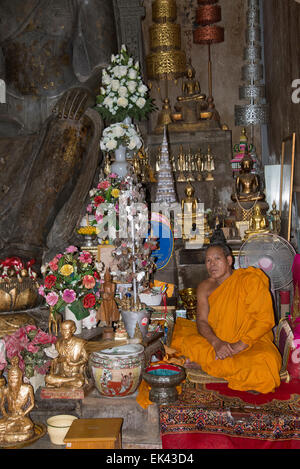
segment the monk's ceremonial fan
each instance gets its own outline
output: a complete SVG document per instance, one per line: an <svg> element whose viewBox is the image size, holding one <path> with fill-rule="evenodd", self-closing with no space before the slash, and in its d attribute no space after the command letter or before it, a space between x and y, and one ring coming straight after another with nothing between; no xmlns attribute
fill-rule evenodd
<svg viewBox="0 0 300 469"><path fill-rule="evenodd" d="M259 268L264 271L270 280L270 287L272 291L281 290L290 285L293 280L292 271L292 266L296 252L293 246L283 238L277 235L267 233L265 234L251 235L244 243L241 247L239 254L238 260L240 268L246 268L251 266Z"/></svg>

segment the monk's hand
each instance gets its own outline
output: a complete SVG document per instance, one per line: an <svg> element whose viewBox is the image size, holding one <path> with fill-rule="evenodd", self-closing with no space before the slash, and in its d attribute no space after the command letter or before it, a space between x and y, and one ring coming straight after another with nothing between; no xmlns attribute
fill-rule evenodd
<svg viewBox="0 0 300 469"><path fill-rule="evenodd" d="M223 360L233 355L232 350L229 343L218 339L213 345L215 352L216 356L216 360L221 359L219 360Z"/></svg>
<svg viewBox="0 0 300 469"><path fill-rule="evenodd" d="M235 355L243 351L247 348L248 348L248 345L242 342L243 341L239 341L237 342L228 344L232 352L232 355Z"/></svg>

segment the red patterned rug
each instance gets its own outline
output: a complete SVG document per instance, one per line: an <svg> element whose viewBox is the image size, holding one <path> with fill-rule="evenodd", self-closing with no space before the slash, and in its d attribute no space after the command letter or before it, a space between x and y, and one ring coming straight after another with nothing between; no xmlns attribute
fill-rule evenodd
<svg viewBox="0 0 300 469"><path fill-rule="evenodd" d="M283 383L274 393L266 394L253 394L249 392L239 392L230 390L226 384L207 384L201 389L185 387L176 404L160 406L160 424L163 449L300 449L300 382Z"/></svg>

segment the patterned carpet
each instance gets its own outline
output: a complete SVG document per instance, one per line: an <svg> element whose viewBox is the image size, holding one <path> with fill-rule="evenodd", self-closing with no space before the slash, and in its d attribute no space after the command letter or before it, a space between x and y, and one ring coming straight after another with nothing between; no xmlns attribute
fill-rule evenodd
<svg viewBox="0 0 300 469"><path fill-rule="evenodd" d="M160 407L160 423L163 449L192 449L223 448L284 449L300 448L300 383L295 383L282 383L275 393L265 395L246 392L237 392L230 390L226 384L205 384L202 389L195 389L189 386L185 387L176 404Z"/></svg>

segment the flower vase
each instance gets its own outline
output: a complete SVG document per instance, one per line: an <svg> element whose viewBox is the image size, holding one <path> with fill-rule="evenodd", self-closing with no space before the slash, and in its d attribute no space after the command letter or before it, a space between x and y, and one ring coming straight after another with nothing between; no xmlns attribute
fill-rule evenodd
<svg viewBox="0 0 300 469"><path fill-rule="evenodd" d="M65 320L71 320L75 322L76 328L75 334L81 334L82 330L82 320L77 320L76 316L74 314L70 309L69 306L66 306L65 309Z"/></svg>
<svg viewBox="0 0 300 469"><path fill-rule="evenodd" d="M121 178L125 177L127 174L127 167L126 154L127 148L126 146L120 145L115 151L115 161L111 166L111 172L116 174Z"/></svg>

